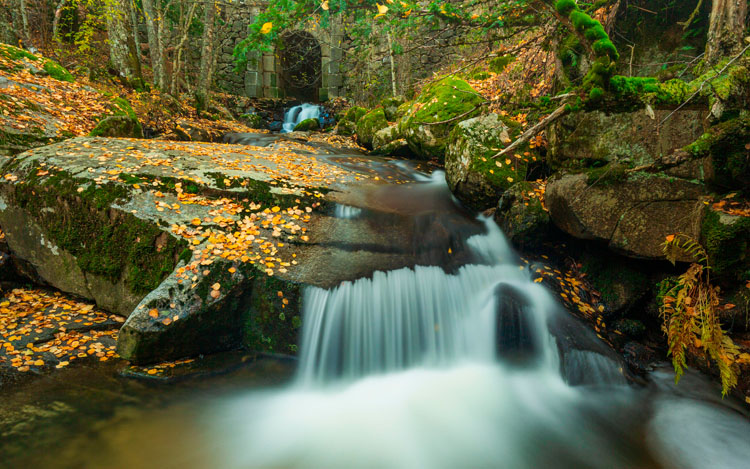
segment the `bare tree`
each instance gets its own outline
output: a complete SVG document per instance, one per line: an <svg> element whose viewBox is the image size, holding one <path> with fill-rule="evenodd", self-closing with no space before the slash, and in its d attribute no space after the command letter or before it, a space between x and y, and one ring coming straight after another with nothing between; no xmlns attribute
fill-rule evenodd
<svg viewBox="0 0 750 469"><path fill-rule="evenodd" d="M28 17L27 10L27 4L26 0L19 0L20 12L22 21L23 37L24 46L28 47L32 46L31 38L31 34Z"/></svg>
<svg viewBox="0 0 750 469"><path fill-rule="evenodd" d="M131 21L132 16L130 10L132 8L130 0L104 0L105 14L108 32L108 40L110 52L110 59L114 68L125 78L130 82L141 79L141 69L136 44L135 35L136 31Z"/></svg>
<svg viewBox="0 0 750 469"><path fill-rule="evenodd" d="M205 5L204 16L204 32L202 42L201 60L198 83L195 93L196 106L199 111L203 110L207 107L209 103L214 63L214 42L217 5L215 1L210 1Z"/></svg>
<svg viewBox="0 0 750 469"><path fill-rule="evenodd" d="M156 86L165 91L167 84L164 57L163 30L162 24L163 20L162 11L157 2L153 0L142 0L143 10L147 31L150 57Z"/></svg>

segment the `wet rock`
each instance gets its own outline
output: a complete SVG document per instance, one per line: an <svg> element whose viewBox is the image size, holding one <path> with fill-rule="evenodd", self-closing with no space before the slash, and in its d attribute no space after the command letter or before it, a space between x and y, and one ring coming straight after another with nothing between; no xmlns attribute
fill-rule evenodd
<svg viewBox="0 0 750 469"><path fill-rule="evenodd" d="M496 328L497 346L498 354L505 359L520 361L538 358L539 348L535 335L535 325L528 322L533 321L533 311L530 310L531 306L523 292L508 284L501 284L494 290L498 302Z"/></svg>
<svg viewBox="0 0 750 469"><path fill-rule="evenodd" d="M451 190L458 199L467 206L476 210L484 210L495 206L501 194L515 182L524 180L526 173L526 162L512 158L491 159L505 145L511 141L510 134L511 130L496 113L461 121L451 132L445 154L445 163L446 179Z"/></svg>
<svg viewBox="0 0 750 469"><path fill-rule="evenodd" d="M545 198L552 221L562 230L579 239L599 240L607 243L611 249L627 256L650 259L665 259L661 245L668 234L682 233L699 240L704 211L703 198L705 194L703 186L689 181L644 173L622 174L612 178L594 177L590 174L583 173L565 175L551 179L547 186ZM686 255L681 260L689 260Z"/></svg>
<svg viewBox="0 0 750 469"><path fill-rule="evenodd" d="M549 214L543 207L539 198L530 196L529 193L534 194L529 182L521 182L513 185L502 194L495 212L495 220L502 229L504 233L516 246L525 247L531 247L536 246L548 239L551 224Z"/></svg>

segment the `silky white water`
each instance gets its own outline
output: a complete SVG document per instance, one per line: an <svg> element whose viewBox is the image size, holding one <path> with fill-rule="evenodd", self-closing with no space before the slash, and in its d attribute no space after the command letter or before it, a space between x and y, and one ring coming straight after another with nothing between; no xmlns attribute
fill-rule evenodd
<svg viewBox="0 0 750 469"><path fill-rule="evenodd" d="M297 377L290 389L240 396L212 409L211 422L218 425L215 436L220 441L217 464L222 467L403 468L503 467L514 468L561 467L681 467L673 456L683 444L699 449L705 444L689 432L665 427L661 400L652 409L650 397L627 385L622 365L587 327L572 321L541 284L534 283L494 222L484 219L485 233L464 240L475 261L448 273L438 266L421 266L383 272L330 289L308 288L305 292L301 351ZM681 422L685 429L724 418L699 401L675 398L671 399L705 417L701 422ZM737 439L750 425L742 416L726 420L733 433L726 446L741 444ZM714 467L736 467L737 454L712 455ZM584 349L563 347L573 330ZM336 208L336 216L346 218L352 211ZM445 184L426 176L421 184ZM660 444L643 445L643 437ZM649 426L648 421L654 413L658 418Z"/></svg>
<svg viewBox="0 0 750 469"><path fill-rule="evenodd" d="M292 132L299 123L307 119L313 118L318 119L321 111L321 106L305 103L300 105L294 106L289 109L285 112L284 119L281 132L283 133Z"/></svg>

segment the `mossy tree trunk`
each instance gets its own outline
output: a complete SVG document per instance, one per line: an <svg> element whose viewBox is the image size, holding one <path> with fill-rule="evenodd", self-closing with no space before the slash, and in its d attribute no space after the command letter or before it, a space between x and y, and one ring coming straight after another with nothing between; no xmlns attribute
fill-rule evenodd
<svg viewBox="0 0 750 469"><path fill-rule="evenodd" d="M130 0L106 0L105 5L106 11L105 15L107 24L110 59L114 68L131 83L135 80L141 80L141 68L136 46L134 25L130 22L132 15L130 14L131 4Z"/></svg>
<svg viewBox="0 0 750 469"><path fill-rule="evenodd" d="M710 21L705 58L705 63L709 66L715 65L723 56L734 55L741 50L748 5L747 0L713 0Z"/></svg>

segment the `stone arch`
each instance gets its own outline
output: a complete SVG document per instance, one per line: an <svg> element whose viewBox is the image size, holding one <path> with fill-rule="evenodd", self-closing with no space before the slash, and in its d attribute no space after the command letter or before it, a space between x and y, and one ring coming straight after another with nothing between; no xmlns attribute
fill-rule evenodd
<svg viewBox="0 0 750 469"><path fill-rule="evenodd" d="M307 101L319 101L319 91L322 86L322 74L323 70L321 45L315 37L310 32L299 30L288 30L281 34L275 48L277 64L276 64L279 92L282 96Z"/></svg>

